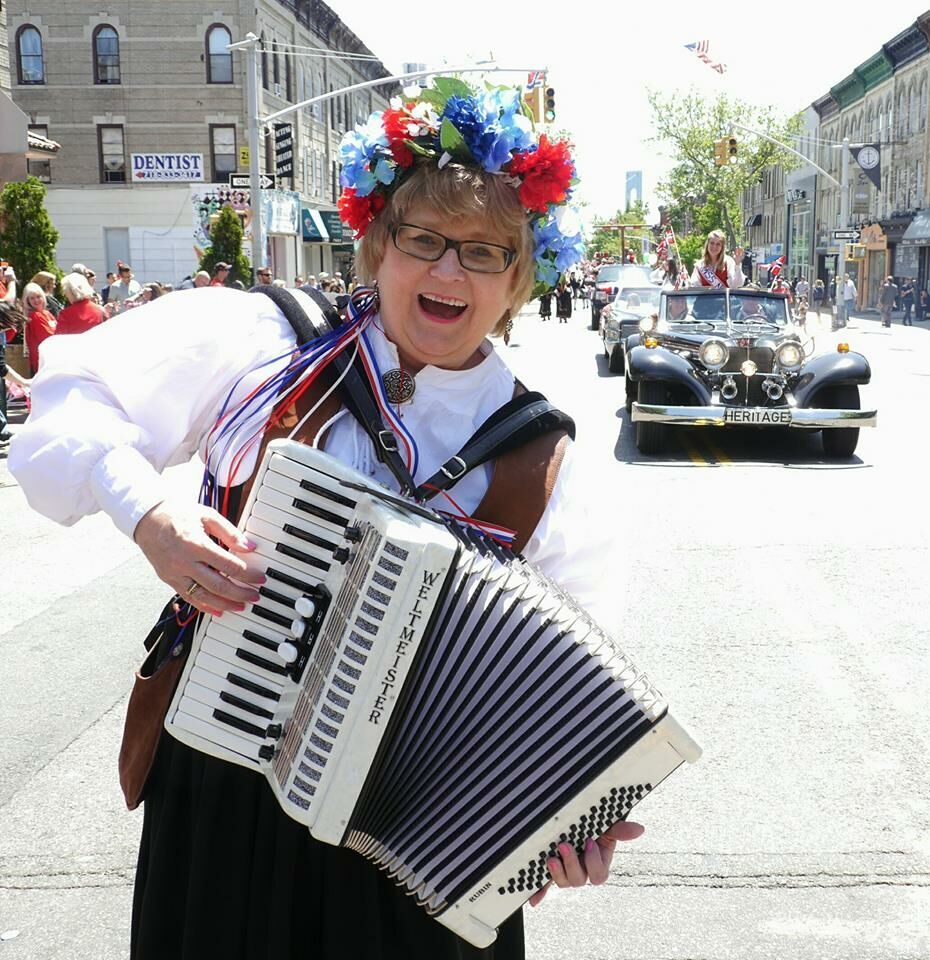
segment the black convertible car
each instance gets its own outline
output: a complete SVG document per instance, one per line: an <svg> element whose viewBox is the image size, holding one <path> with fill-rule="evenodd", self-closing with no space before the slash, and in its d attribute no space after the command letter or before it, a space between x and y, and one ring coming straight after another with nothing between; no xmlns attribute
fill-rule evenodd
<svg viewBox="0 0 930 960"><path fill-rule="evenodd" d="M639 331L624 340L627 406L634 422L637 448L644 454L657 454L663 450L668 425L707 427L777 427L821 430L825 455L842 460L853 456L861 427L876 426L877 411L860 409L859 386L870 382L871 372L867 359L842 342L829 352L815 354L791 319L785 297L755 289L715 290L709 288L662 292L658 315L642 318Z"/></svg>

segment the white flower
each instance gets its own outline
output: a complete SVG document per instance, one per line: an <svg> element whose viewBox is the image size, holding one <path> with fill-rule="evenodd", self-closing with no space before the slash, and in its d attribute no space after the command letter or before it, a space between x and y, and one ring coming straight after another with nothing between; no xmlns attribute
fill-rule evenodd
<svg viewBox="0 0 930 960"><path fill-rule="evenodd" d="M572 237L582 232L582 226L577 211L566 203L559 206L555 212L555 220L558 226L560 233L564 236Z"/></svg>
<svg viewBox="0 0 930 960"><path fill-rule="evenodd" d="M452 160L452 156L449 152L444 152L440 158L437 165L440 170L446 165Z"/></svg>

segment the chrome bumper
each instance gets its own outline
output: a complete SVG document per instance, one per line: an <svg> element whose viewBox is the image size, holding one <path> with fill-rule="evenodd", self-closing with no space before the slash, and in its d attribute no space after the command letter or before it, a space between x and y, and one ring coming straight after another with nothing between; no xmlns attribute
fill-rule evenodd
<svg viewBox="0 0 930 960"><path fill-rule="evenodd" d="M811 429L875 427L877 423L877 410L797 408L699 406L677 406L634 403L632 407L632 421L637 422L654 422L692 426L716 426L790 427Z"/></svg>

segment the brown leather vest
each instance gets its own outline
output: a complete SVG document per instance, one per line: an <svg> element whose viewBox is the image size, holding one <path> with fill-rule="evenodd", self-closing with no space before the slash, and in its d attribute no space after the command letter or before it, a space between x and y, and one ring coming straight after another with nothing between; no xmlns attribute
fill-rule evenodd
<svg viewBox="0 0 930 960"><path fill-rule="evenodd" d="M485 495L472 516L481 521L503 525L516 532L513 548L518 553L524 549L543 514L555 484L569 438L565 431L552 431L494 460L491 483ZM257 463L261 462L268 444L272 439L286 438L305 414L317 403L330 384L326 376L320 378L286 412L277 425L264 435ZM311 446L327 421L339 411L342 405L340 397L335 393L329 396L303 424L293 439ZM255 474L242 487L234 522L245 505ZM516 392L523 393L523 388L518 385Z"/></svg>

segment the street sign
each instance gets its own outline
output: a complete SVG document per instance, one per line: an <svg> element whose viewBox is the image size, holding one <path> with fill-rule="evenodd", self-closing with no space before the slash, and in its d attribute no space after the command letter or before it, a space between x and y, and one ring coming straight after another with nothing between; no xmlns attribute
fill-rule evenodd
<svg viewBox="0 0 930 960"><path fill-rule="evenodd" d="M251 184L250 174L235 174L231 173L229 176L229 186L234 189L249 189ZM275 189L276 185L276 179L266 174L262 173L260 176L260 189L265 190Z"/></svg>
<svg viewBox="0 0 930 960"><path fill-rule="evenodd" d="M851 230L834 230L832 233L832 238L837 241L857 241L860 236L860 231L853 229Z"/></svg>
<svg viewBox="0 0 930 960"><path fill-rule="evenodd" d="M293 126L289 123L274 123L275 174L279 177L293 177Z"/></svg>
<svg viewBox="0 0 930 960"><path fill-rule="evenodd" d="M243 168L248 168L250 164L250 152L249 147L239 147L239 166Z"/></svg>

